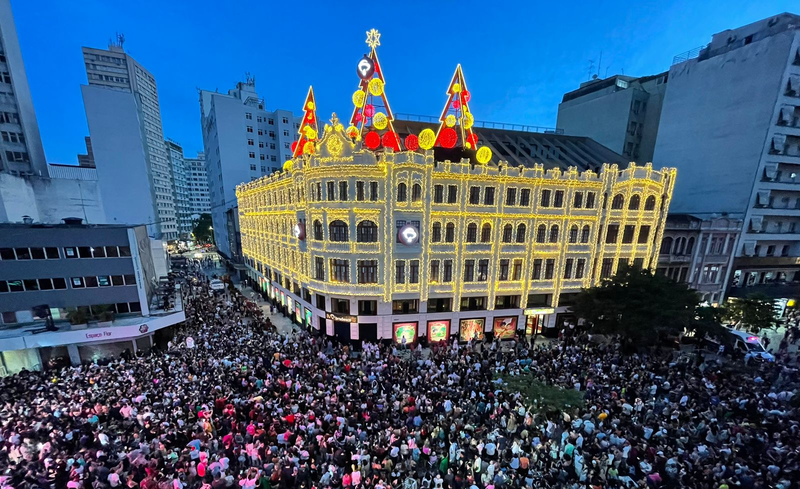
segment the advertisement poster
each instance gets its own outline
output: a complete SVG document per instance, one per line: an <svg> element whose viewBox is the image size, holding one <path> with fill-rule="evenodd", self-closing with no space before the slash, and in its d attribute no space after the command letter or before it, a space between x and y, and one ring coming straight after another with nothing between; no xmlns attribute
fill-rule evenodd
<svg viewBox="0 0 800 489"><path fill-rule="evenodd" d="M280 293L281 305L286 305L286 299L285 294L282 290Z"/></svg>
<svg viewBox="0 0 800 489"><path fill-rule="evenodd" d="M313 327L312 324L312 313L310 309L306 308L305 309L305 320L306 326L310 328Z"/></svg>
<svg viewBox="0 0 800 489"><path fill-rule="evenodd" d="M516 333L517 319L519 318L515 317L495 317L494 320L493 327L494 337L498 339L513 339Z"/></svg>
<svg viewBox="0 0 800 489"><path fill-rule="evenodd" d="M480 318L476 319L462 319L460 322L460 329L459 333L461 341L478 340L483 340L485 336L484 332L485 320L484 318Z"/></svg>
<svg viewBox="0 0 800 489"><path fill-rule="evenodd" d="M291 297L287 295L286 296L286 301L287 311L289 315L291 315L293 311L293 301Z"/></svg>
<svg viewBox="0 0 800 489"><path fill-rule="evenodd" d="M446 341L449 336L449 332L450 320L434 320L432 321L428 321L428 325L427 336L429 342L435 342Z"/></svg>
<svg viewBox="0 0 800 489"><path fill-rule="evenodd" d="M404 344L409 345L416 342L417 332L417 322L407 322L405 323L394 323L394 341L398 344Z"/></svg>
<svg viewBox="0 0 800 489"><path fill-rule="evenodd" d="M303 323L303 318L304 318L302 309L301 305L297 302L295 302L295 305L296 321L301 324Z"/></svg>

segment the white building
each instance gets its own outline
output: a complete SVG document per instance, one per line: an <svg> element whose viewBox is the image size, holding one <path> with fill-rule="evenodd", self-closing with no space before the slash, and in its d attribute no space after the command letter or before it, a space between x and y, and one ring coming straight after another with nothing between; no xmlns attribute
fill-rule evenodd
<svg viewBox="0 0 800 489"><path fill-rule="evenodd" d="M216 245L221 254L237 262L242 258L235 189L237 185L268 175L282 168L283 163L291 158L291 144L295 139L301 120L286 110L266 111L263 99L256 94L255 80L251 78L244 82L240 82L226 94L200 90L201 122L209 183L210 205Z"/></svg>
<svg viewBox="0 0 800 489"><path fill-rule="evenodd" d="M209 183L206 169L205 156L203 152L198 152L196 158L191 158L183 157L186 164L186 172L189 197L190 216L198 216L204 213L210 213Z"/></svg>
<svg viewBox="0 0 800 489"><path fill-rule="evenodd" d="M800 298L800 159L800 16L785 13L737 29L724 31L714 35L709 45L687 56L677 57L669 72L669 82L663 106L654 157L655 164L676 166L680 176L677 180L671 211L704 217L726 213L732 218L743 219L742 235L736 248L730 295L744 295L758 291L775 297Z"/></svg>
<svg viewBox="0 0 800 489"><path fill-rule="evenodd" d="M176 239L178 235L171 169L164 141L156 83L153 75L122 50L121 39L119 43L110 45L108 50L83 48L88 85L81 86L98 178L109 224L147 224L151 235L165 239Z"/></svg>
<svg viewBox="0 0 800 489"><path fill-rule="evenodd" d="M47 166L21 52L14 23L10 0L0 0L0 169L15 175L34 175L44 177L48 177Z"/></svg>
<svg viewBox="0 0 800 489"><path fill-rule="evenodd" d="M185 160L182 147L177 143L168 139L165 143L167 148L173 177L172 181L175 206L179 237L183 238L187 237L192 231L192 224L187 177L187 164Z"/></svg>

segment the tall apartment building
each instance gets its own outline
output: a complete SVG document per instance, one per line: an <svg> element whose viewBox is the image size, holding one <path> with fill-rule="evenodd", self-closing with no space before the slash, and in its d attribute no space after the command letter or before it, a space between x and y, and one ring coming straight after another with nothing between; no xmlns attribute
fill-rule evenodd
<svg viewBox="0 0 800 489"><path fill-rule="evenodd" d="M165 239L176 239L179 233L173 194L172 174L163 134L156 82L152 74L125 52L120 39L106 50L83 47L83 52L88 84L81 87L98 177L109 222L115 224L147 224L151 235Z"/></svg>
<svg viewBox="0 0 800 489"><path fill-rule="evenodd" d="M579 88L564 95L558 109L557 127L569 135L589 137L632 161L643 162L652 162L663 100L667 88L668 72L655 75L642 77L616 75L603 79L595 79L581 84Z"/></svg>
<svg viewBox="0 0 800 489"><path fill-rule="evenodd" d="M284 162L291 158L291 144L295 139L301 120L286 110L266 111L264 99L258 96L254 79L250 78L244 82L240 82L226 94L200 90L201 122L208 175L211 213L217 248L222 254L236 262L240 262L242 257L235 189L237 185L257 179L281 169Z"/></svg>
<svg viewBox="0 0 800 489"><path fill-rule="evenodd" d="M800 136L800 16L784 13L743 27L714 34L709 45L693 52L696 57L684 56L669 69L669 82L662 110L654 156L654 163L678 167L678 176L671 211L704 217L726 213L731 217L743 219L742 235L736 248L729 295L737 296L759 291L777 298L800 298Z"/></svg>
<svg viewBox="0 0 800 489"><path fill-rule="evenodd" d="M10 0L0 0L0 169L15 175L34 175L48 177L48 170L22 56L11 8Z"/></svg>
<svg viewBox="0 0 800 489"><path fill-rule="evenodd" d="M86 154L78 154L77 157L78 163L80 167L95 168L94 156L91 143L91 138L87 136L85 138Z"/></svg>
<svg viewBox="0 0 800 489"><path fill-rule="evenodd" d="M189 196L190 216L194 219L198 216L204 213L210 213L210 205L208 175L207 176L205 156L203 152L198 152L196 158L184 158L186 165L187 184Z"/></svg>
<svg viewBox="0 0 800 489"><path fill-rule="evenodd" d="M165 141L172 172L173 197L175 205L176 215L176 219L179 237L183 238L187 238L192 231L192 224L187 177L187 165L184 156L182 147L177 143L171 140Z"/></svg>

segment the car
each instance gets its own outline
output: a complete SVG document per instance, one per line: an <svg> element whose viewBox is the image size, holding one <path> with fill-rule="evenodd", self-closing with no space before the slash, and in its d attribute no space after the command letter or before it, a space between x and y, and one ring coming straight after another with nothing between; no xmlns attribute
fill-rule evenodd
<svg viewBox="0 0 800 489"><path fill-rule="evenodd" d="M221 280L217 279L213 279L212 281L211 279L210 286L211 290L215 290L216 291L225 289L225 283Z"/></svg>
<svg viewBox="0 0 800 489"><path fill-rule="evenodd" d="M747 357L748 356L771 362L775 362L775 357L765 349L759 337L746 332L737 330L730 328L726 328L733 339L733 347L734 351Z"/></svg>

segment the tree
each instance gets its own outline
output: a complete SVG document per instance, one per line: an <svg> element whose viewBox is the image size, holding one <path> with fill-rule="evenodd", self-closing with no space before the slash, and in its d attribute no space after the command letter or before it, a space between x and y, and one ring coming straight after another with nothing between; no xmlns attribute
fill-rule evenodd
<svg viewBox="0 0 800 489"><path fill-rule="evenodd" d="M202 213L193 230L194 240L199 243L213 243L213 231L211 214L206 213Z"/></svg>
<svg viewBox="0 0 800 489"><path fill-rule="evenodd" d="M777 317L777 307L774 300L763 294L757 293L751 294L744 298L731 298L729 301L725 318L735 324L737 328L742 327L749 332L757 334L764 329L775 329L779 326L780 321Z"/></svg>
<svg viewBox="0 0 800 489"><path fill-rule="evenodd" d="M292 142L293 159L303 154L309 154L313 153L314 149L313 141L317 140L318 134L318 127L316 113L316 105L313 91L313 87L309 87L309 90L304 105L303 109L305 113L301 124L298 131L299 137L298 141Z"/></svg>
<svg viewBox="0 0 800 489"><path fill-rule="evenodd" d="M612 278L603 281L600 285L582 290L576 297L571 310L579 317L591 324L595 332L621 335L626 342L652 345L665 336L678 335L695 325L699 296L685 284L676 282L660 274L653 275L650 271L623 265Z"/></svg>

